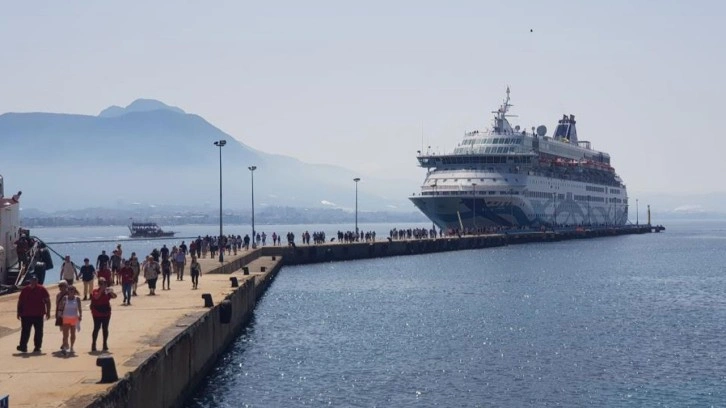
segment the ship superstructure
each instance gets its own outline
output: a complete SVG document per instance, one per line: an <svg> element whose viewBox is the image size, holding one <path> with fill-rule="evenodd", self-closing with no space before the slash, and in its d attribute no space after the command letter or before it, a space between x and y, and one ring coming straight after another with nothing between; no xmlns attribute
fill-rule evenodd
<svg viewBox="0 0 726 408"><path fill-rule="evenodd" d="M443 155L419 152L417 157L420 165L428 170L420 194L410 197L413 203L439 227L464 230L488 227L560 227L594 225L624 225L628 218L628 201L626 187L611 165L609 154L593 149L590 142L578 139L575 115L565 115L559 120L553 135L549 136L545 126L533 127L530 132L517 126L510 126L510 91L507 87L506 97L499 109L495 111L491 129L467 132L452 153Z"/></svg>

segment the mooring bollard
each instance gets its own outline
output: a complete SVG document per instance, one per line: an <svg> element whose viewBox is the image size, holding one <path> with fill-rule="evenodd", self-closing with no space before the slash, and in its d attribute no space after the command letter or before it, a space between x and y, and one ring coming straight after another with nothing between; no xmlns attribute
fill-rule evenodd
<svg viewBox="0 0 726 408"><path fill-rule="evenodd" d="M102 375L101 379L99 383L110 383L118 381L117 371L115 366L115 362L112 356L103 355L97 358L96 365L102 368Z"/></svg>
<svg viewBox="0 0 726 408"><path fill-rule="evenodd" d="M237 277L230 277L229 279L231 282L231 287L239 287L239 285Z"/></svg>
<svg viewBox="0 0 726 408"><path fill-rule="evenodd" d="M249 275L249 267L245 266L243 268L243 275Z"/></svg>
<svg viewBox="0 0 726 408"><path fill-rule="evenodd" d="M261 272L266 272L266 267L264 266L261 267Z"/></svg>
<svg viewBox="0 0 726 408"><path fill-rule="evenodd" d="M210 293L205 293L200 296L204 299L204 307L208 307L209 308L214 306L212 299L212 297Z"/></svg>
<svg viewBox="0 0 726 408"><path fill-rule="evenodd" d="M272 256L272 259L273 261L276 260L276 256Z"/></svg>

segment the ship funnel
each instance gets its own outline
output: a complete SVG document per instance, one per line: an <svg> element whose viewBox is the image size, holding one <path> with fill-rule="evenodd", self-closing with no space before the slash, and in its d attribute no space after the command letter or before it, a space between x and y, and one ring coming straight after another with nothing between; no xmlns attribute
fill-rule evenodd
<svg viewBox="0 0 726 408"><path fill-rule="evenodd" d="M556 140L565 141L570 143L577 144L578 142L575 117L574 115L563 115L562 119L558 121L558 124L555 131L554 137Z"/></svg>

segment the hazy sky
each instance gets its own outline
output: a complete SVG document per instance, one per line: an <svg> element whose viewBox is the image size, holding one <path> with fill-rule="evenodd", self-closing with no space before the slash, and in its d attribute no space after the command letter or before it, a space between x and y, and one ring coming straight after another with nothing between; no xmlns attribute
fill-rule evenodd
<svg viewBox="0 0 726 408"><path fill-rule="evenodd" d="M0 112L45 111L93 114L112 104L125 106L138 97L155 98L198 114L250 146L271 153L287 154L309 162L343 165L366 175L390 175L421 182L425 172L416 166L415 153L424 144L442 152L451 150L466 131L489 126L492 111L501 103L507 85L511 85L516 124L528 127L545 124L551 132L563 112L578 117L578 137L611 154L614 166L629 187L631 197L644 192L692 192L723 191L726 163L722 156L726 143L719 130L726 107L726 60L723 27L726 2L644 1L570 2L368 1L362 2L329 1L203 2L198 1L46 2L3 1L0 17Z"/></svg>

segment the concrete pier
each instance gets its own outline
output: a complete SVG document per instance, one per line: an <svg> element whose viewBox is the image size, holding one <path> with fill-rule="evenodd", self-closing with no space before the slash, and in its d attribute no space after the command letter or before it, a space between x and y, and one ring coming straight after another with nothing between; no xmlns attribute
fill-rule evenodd
<svg viewBox="0 0 726 408"><path fill-rule="evenodd" d="M259 257L257 252L236 256L229 256L222 267L216 260L201 259L203 273L197 290L192 290L188 271L184 281L176 281L172 275L171 290L161 290L161 283L157 284L157 296L147 296L148 289L140 284L131 306L121 306L120 286L113 286L120 298L112 300L113 311L109 331L109 353L90 353L93 322L87 302L83 302L82 330L77 334L74 356L63 356L59 353L62 336L52 319L45 322L42 354L20 353L15 350L19 340L20 322L16 318L17 293L0 297L0 352L3 356L0 365L0 397L9 393L11 407L164 407L177 406L184 402L219 356L246 325L253 311L256 302L282 265L280 258ZM103 355L113 356L120 381L110 384L99 384L102 369L96 366L96 358ZM220 302L226 299L231 302L231 318L228 324L220 323ZM214 304L212 308L204 308L203 293L211 294ZM236 277L240 287L231 288L230 277ZM48 286L53 301L57 287ZM242 264L248 267L249 275L243 275Z"/></svg>
<svg viewBox="0 0 726 408"><path fill-rule="evenodd" d="M665 230L662 226L635 225L620 227L574 228L540 231L515 230L492 234L455 236L422 239L390 240L384 237L377 237L375 242L333 243L314 245L279 246L275 247L265 246L260 249L262 256L277 256L283 258L285 265L291 265L395 256L399 256L451 251L477 249L500 246L542 242L549 242L578 239L584 239L631 234L643 234Z"/></svg>

